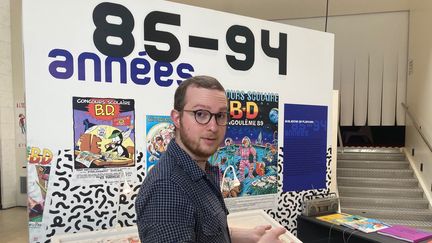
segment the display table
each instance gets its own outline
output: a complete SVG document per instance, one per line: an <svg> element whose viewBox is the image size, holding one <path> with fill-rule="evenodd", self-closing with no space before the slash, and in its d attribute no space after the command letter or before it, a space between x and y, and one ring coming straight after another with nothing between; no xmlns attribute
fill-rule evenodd
<svg viewBox="0 0 432 243"><path fill-rule="evenodd" d="M347 227L337 225L319 220L314 217L310 217L301 215L297 219L297 230L298 234L297 237L304 242L313 243L329 243L327 242L336 243L382 243L407 243L406 241L402 241L394 238L381 235L375 232L371 233L364 233L360 231L351 229Z"/></svg>

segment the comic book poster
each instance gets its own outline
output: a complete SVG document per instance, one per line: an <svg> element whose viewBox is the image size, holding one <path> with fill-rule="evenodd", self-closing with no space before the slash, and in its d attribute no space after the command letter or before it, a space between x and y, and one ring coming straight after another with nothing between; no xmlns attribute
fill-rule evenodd
<svg viewBox="0 0 432 243"><path fill-rule="evenodd" d="M47 148L32 147L28 146L26 150L27 154L27 206L29 222L29 231L34 239L39 239L43 233L43 221L47 197L48 187L51 169L51 163L53 160L53 154L51 150Z"/></svg>
<svg viewBox="0 0 432 243"><path fill-rule="evenodd" d="M38 164L28 164L28 206L29 222L42 222L43 213L48 185L50 169L50 166L45 166Z"/></svg>
<svg viewBox="0 0 432 243"><path fill-rule="evenodd" d="M30 236L31 236L30 241L38 242L39 239L43 238L44 232L44 228L43 219L44 213L46 206L46 197L48 189L49 175L51 166L45 166L38 164L28 164L27 169L28 169L27 186L27 204L28 220L29 218L28 224Z"/></svg>
<svg viewBox="0 0 432 243"><path fill-rule="evenodd" d="M277 139L278 127L278 94L271 93L230 90L226 90L229 104L229 115L230 119L228 124L224 142L215 154L211 157L211 163L219 166L222 180L222 193L225 198L231 198L272 194L277 193L277 173L278 143Z"/></svg>
<svg viewBox="0 0 432 243"><path fill-rule="evenodd" d="M174 125L171 120L170 116L166 116L146 115L146 141L147 145L146 149L147 153L146 158L146 167L148 172L158 161L160 157L166 150L169 143L174 136Z"/></svg>
<svg viewBox="0 0 432 243"><path fill-rule="evenodd" d="M135 142L134 121L135 117L134 112L134 100L130 99L100 98L84 97L73 97L74 145L74 166L76 170L81 171L93 168L105 168L134 167L135 163Z"/></svg>

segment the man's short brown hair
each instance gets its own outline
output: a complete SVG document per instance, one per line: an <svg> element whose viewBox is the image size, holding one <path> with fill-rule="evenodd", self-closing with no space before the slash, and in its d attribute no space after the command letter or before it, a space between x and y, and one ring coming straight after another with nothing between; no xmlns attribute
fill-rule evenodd
<svg viewBox="0 0 432 243"><path fill-rule="evenodd" d="M175 92L174 101L174 109L178 111L182 111L185 105L185 97L188 87L194 87L217 90L225 92L225 90L218 80L212 77L203 75L199 75L201 76L196 76L189 78L182 82L176 90Z"/></svg>

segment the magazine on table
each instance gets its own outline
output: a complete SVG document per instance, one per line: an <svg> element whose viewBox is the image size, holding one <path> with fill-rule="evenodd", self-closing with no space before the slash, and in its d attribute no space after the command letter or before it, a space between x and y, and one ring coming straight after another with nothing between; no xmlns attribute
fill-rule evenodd
<svg viewBox="0 0 432 243"><path fill-rule="evenodd" d="M390 225L386 224L381 221L376 219L363 217L361 216L344 213L337 213L333 214L316 217L317 219L338 225L344 226L349 228L358 230L362 232L367 233L373 232L390 227Z"/></svg>
<svg viewBox="0 0 432 243"><path fill-rule="evenodd" d="M364 217L362 217L345 213L335 213L333 214L325 215L317 217L316 218L320 220L338 225L342 225L344 223L354 221Z"/></svg>
<svg viewBox="0 0 432 243"><path fill-rule="evenodd" d="M350 228L358 230L362 232L367 233L375 232L379 230L388 228L391 226L377 219L369 218L362 217L357 220L349 221L351 222L346 222L342 223L342 225Z"/></svg>
<svg viewBox="0 0 432 243"><path fill-rule="evenodd" d="M406 226L398 225L392 225L394 226L381 230L380 229L377 233L387 236L402 240L409 242L415 243L423 241L427 239L432 239L432 232L425 231L410 227Z"/></svg>

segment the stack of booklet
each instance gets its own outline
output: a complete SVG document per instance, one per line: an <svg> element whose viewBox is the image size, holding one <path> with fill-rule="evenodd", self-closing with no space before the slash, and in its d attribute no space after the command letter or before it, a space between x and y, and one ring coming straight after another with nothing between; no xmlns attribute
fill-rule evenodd
<svg viewBox="0 0 432 243"><path fill-rule="evenodd" d="M337 213L333 214L316 217L318 219L324 221L358 230L365 233L377 232L379 234L399 239L405 241L415 243L422 242L429 239L431 240L426 242L432 242L432 232L423 231L411 227L399 225L389 225L384 223L379 220L360 216L343 213Z"/></svg>
<svg viewBox="0 0 432 243"><path fill-rule="evenodd" d="M420 230L410 227L399 225L392 225L394 226L378 231L377 233L395 238L409 242L415 243L423 241L428 239L432 239L432 232L428 232Z"/></svg>
<svg viewBox="0 0 432 243"><path fill-rule="evenodd" d="M365 233L375 232L379 230L385 229L390 227L390 225L386 224L379 220L360 216L343 213L337 213L333 214L317 217L317 219L335 224L345 226L354 229L358 230Z"/></svg>

